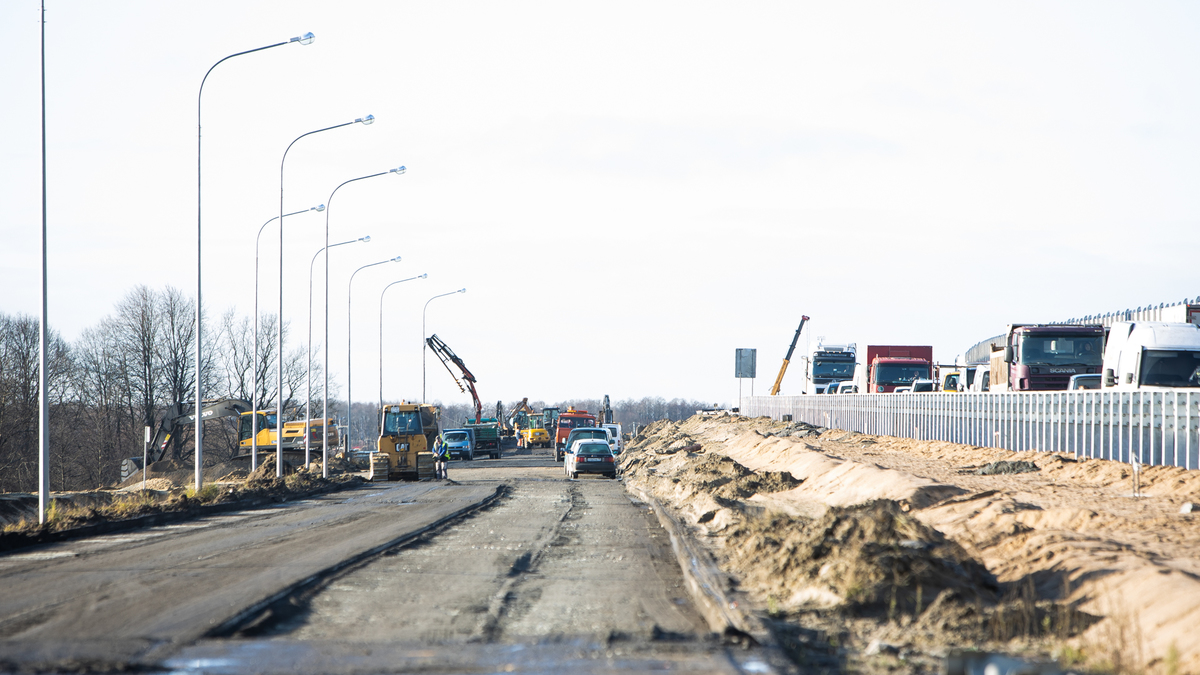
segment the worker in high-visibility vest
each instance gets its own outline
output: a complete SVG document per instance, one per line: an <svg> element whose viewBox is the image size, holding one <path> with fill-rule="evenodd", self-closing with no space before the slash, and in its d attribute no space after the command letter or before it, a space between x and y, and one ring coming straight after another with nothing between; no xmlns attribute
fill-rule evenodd
<svg viewBox="0 0 1200 675"><path fill-rule="evenodd" d="M440 479L448 479L447 464L449 457L449 451L448 447L444 442L442 437L439 433L434 443L433 452L435 464L435 478Z"/></svg>

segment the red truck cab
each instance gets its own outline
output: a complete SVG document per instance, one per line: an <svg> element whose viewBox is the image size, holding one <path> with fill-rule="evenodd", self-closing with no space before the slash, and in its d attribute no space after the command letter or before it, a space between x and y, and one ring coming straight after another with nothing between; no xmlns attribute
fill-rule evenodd
<svg viewBox="0 0 1200 675"><path fill-rule="evenodd" d="M596 417L585 410L578 411L573 408L568 408L565 412L561 413L558 417L555 433L555 442L556 460L560 461L565 449L565 442L571 430L577 428L596 427Z"/></svg>
<svg viewBox="0 0 1200 675"><path fill-rule="evenodd" d="M1100 373L1105 345L1105 329L1098 325L1012 324L993 346L990 371L990 390L994 392L1017 391L1055 391L1068 389L1071 375Z"/></svg>
<svg viewBox="0 0 1200 675"><path fill-rule="evenodd" d="M866 355L867 377L867 388L861 393L891 393L898 387L909 386L917 379L934 379L932 346L868 346Z"/></svg>

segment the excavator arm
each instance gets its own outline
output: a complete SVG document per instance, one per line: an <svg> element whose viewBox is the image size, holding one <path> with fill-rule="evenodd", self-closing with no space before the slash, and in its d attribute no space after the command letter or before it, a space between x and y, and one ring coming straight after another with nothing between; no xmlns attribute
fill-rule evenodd
<svg viewBox="0 0 1200 675"><path fill-rule="evenodd" d="M166 453L167 448L178 427L185 427L195 422L194 405L181 402L177 402L167 408L160 420L157 430L150 446L148 461L152 463L162 460ZM205 421L224 417L235 417L252 409L252 404L248 401L237 399L223 399L212 401L206 401L201 410L201 419Z"/></svg>
<svg viewBox="0 0 1200 675"><path fill-rule="evenodd" d="M453 352L444 341L435 334L426 339L426 344L437 355L460 388L464 393L469 388L476 411L476 424L481 423L482 415L482 405L475 388L476 379L466 366L462 359ZM461 372L463 380L467 385L466 389L450 367L452 361Z"/></svg>
<svg viewBox="0 0 1200 675"><path fill-rule="evenodd" d="M782 364L781 368L775 381L770 391L771 396L777 395L780 390L782 382L802 330L809 317L802 316L801 321Z"/></svg>

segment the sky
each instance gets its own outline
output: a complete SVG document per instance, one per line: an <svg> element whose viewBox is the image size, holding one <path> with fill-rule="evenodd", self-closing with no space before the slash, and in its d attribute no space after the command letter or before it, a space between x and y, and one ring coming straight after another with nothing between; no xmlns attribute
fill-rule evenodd
<svg viewBox="0 0 1200 675"><path fill-rule="evenodd" d="M371 237L330 251L329 371L344 386L349 367L357 402L384 399L421 398L423 322L467 362L483 400L666 397L727 403L736 400L735 348L758 348L757 394L769 389L802 314L810 317L802 343L931 344L942 363L1014 322L1050 321L1200 296L1200 231L1200 6L1185 2L843 3L795 2L188 2L47 0L46 95L50 324L69 341L98 324L135 285L196 291L197 92L207 69L227 55L314 32L312 45L291 44L226 60L209 75L202 98L203 295L210 333L222 312L253 313L255 233L280 210L280 163L289 144L301 134L373 114L377 122L326 131L297 141L282 168L285 213L325 203L341 182L403 165L408 169L341 187L327 212L292 216L284 222L283 314L297 336L308 331L309 263L324 243L326 215L332 243ZM40 301L41 172L38 2L5 0L0 10L0 312L37 315ZM274 313L279 300L279 231L273 222L261 237L258 291L261 311ZM428 400L469 401L430 354L423 387ZM317 263L314 340L322 342L323 283ZM384 296L381 351L380 294L387 283L426 272L429 278L392 286ZM790 369L782 393L799 393L802 376Z"/></svg>

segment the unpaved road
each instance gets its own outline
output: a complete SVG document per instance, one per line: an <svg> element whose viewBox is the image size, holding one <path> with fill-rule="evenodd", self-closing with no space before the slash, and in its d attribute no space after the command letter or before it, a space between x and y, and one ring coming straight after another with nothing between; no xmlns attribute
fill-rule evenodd
<svg viewBox="0 0 1200 675"><path fill-rule="evenodd" d="M666 535L645 505L632 502L619 481L596 479L566 481L550 454L507 456L504 460L451 464L451 482L377 485L264 510L241 512L179 525L44 546L0 557L0 669L114 670L131 667L200 673L245 672L643 672L660 669L700 673L773 672L778 659L757 649L727 648L714 638L692 605ZM413 539L330 574L328 570L465 509L472 511ZM500 491L498 497L480 509L471 508Z"/></svg>

